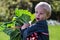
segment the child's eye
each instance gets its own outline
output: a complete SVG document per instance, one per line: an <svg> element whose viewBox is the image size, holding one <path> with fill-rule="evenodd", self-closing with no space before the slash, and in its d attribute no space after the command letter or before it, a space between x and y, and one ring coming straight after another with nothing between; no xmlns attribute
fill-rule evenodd
<svg viewBox="0 0 60 40"><path fill-rule="evenodd" d="M43 14L45 13L41 13L39 14Z"/></svg>

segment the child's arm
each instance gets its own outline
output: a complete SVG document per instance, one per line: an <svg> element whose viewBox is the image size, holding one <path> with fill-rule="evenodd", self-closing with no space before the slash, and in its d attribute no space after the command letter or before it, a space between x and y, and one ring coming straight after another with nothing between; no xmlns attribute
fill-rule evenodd
<svg viewBox="0 0 60 40"><path fill-rule="evenodd" d="M26 23L20 28L21 30L21 38L23 38L23 34L26 29L30 26L30 24L26 24Z"/></svg>
<svg viewBox="0 0 60 40"><path fill-rule="evenodd" d="M26 23L21 27L21 31L22 30L30 26L30 24L26 24Z"/></svg>
<svg viewBox="0 0 60 40"><path fill-rule="evenodd" d="M22 26L11 27L11 29L19 29L23 30L28 27L30 26L30 24L26 24L26 23ZM10 28L9 27L9 29L10 29Z"/></svg>

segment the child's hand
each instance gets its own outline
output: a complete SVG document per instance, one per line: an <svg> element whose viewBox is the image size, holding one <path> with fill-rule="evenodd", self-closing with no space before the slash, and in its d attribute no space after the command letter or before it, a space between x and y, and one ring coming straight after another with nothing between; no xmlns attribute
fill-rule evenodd
<svg viewBox="0 0 60 40"><path fill-rule="evenodd" d="M23 29L24 29L30 26L30 24L28 24L24 23L24 25L20 28Z"/></svg>

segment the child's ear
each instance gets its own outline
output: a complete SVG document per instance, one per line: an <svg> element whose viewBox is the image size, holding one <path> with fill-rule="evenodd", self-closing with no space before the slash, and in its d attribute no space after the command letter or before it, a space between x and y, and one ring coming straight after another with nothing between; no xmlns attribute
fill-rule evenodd
<svg viewBox="0 0 60 40"><path fill-rule="evenodd" d="M50 18L51 14L50 14L48 15L47 15L46 19Z"/></svg>

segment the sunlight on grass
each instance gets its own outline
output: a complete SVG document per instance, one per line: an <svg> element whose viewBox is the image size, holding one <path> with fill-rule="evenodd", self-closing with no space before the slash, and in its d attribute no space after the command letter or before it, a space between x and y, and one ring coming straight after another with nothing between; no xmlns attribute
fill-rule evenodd
<svg viewBox="0 0 60 40"><path fill-rule="evenodd" d="M9 36L3 32L0 32L0 40L10 40Z"/></svg>
<svg viewBox="0 0 60 40"><path fill-rule="evenodd" d="M60 40L60 25L57 25L53 26L49 25L49 28L50 40Z"/></svg>

